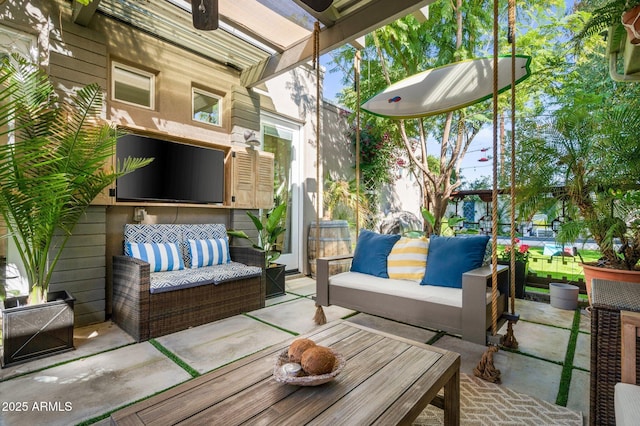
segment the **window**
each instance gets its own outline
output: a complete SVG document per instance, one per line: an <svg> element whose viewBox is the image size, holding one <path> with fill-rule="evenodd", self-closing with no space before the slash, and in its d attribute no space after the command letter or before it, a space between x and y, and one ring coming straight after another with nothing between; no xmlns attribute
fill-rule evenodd
<svg viewBox="0 0 640 426"><path fill-rule="evenodd" d="M196 121L219 126L221 125L221 107L222 99L221 97L199 89L193 88L192 91L192 118Z"/></svg>
<svg viewBox="0 0 640 426"><path fill-rule="evenodd" d="M154 102L155 96L155 75L151 73L144 71L118 63L112 62L112 99L129 104L151 109L155 108Z"/></svg>
<svg viewBox="0 0 640 426"><path fill-rule="evenodd" d="M38 59L38 49L35 36L16 31L14 30L0 25L0 58L12 53L17 53L35 63Z"/></svg>

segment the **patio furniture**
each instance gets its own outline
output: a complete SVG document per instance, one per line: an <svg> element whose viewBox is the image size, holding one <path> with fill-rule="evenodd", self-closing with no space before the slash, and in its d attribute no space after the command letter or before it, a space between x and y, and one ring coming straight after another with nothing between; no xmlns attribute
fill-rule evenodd
<svg viewBox="0 0 640 426"><path fill-rule="evenodd" d="M446 331L450 333L461 335L462 339L484 345L492 322L491 266L483 266L469 270L452 278L461 281L461 288L432 285L421 285L422 281L388 278L353 271L345 272L335 275L330 274L332 263L352 259L355 255L345 255L318 259L316 302L319 306L335 305L417 326ZM505 321L501 317L502 313L507 311L509 288L508 266L498 265L498 278L499 296L497 301L499 326ZM427 269L430 262L437 262L431 241ZM436 281L442 275L449 273L454 269L447 266L446 271L436 274ZM372 245L367 245L366 256L372 257ZM447 251L443 254L450 257L451 252ZM481 261L484 254L484 247L480 256Z"/></svg>
<svg viewBox="0 0 640 426"><path fill-rule="evenodd" d="M593 279L591 297L592 303L591 326L591 334L590 421L590 425L615 425L614 391L616 383L621 382L621 311L640 312L640 284L598 279ZM640 370L636 364L636 377L640 377Z"/></svg>
<svg viewBox="0 0 640 426"><path fill-rule="evenodd" d="M139 244L146 243L160 244L175 243L182 258L184 267L180 269L152 272L150 263L130 256L113 256L113 321L139 342L264 307L266 290L264 274L265 258L264 252L248 247L229 247L230 262L194 268L189 247L189 240L193 241L226 238L226 227L221 224L178 225L160 224L147 225L127 224L125 228L125 243Z"/></svg>
<svg viewBox="0 0 640 426"><path fill-rule="evenodd" d="M196 425L207 424L234 425L243 423L266 424L375 424L386 425L411 424L429 403L444 409L444 420L446 425L458 425L460 420L459 382L460 355L455 353L346 322L335 322L304 335L319 344L331 347L346 358L346 365L340 374L331 382L317 386L305 387L281 384L272 377L277 358L289 346L290 342L279 344L242 359L112 414L110 424L192 424ZM443 388L445 396L438 396L438 391Z"/></svg>
<svg viewBox="0 0 640 426"><path fill-rule="evenodd" d="M621 364L621 381L615 385L614 397L615 401L615 418L617 426L631 426L636 425L640 416L640 386L635 384L637 380L636 369L638 355L636 341L640 331L640 313L624 311L621 314L621 351L622 355Z"/></svg>

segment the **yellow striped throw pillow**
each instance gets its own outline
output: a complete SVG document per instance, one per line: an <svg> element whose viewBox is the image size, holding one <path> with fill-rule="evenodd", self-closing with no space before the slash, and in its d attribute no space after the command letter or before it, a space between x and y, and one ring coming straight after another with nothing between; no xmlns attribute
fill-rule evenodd
<svg viewBox="0 0 640 426"><path fill-rule="evenodd" d="M387 259L388 276L392 279L401 279L419 282L421 281L425 273L429 241L426 237L414 238L403 237L395 243Z"/></svg>

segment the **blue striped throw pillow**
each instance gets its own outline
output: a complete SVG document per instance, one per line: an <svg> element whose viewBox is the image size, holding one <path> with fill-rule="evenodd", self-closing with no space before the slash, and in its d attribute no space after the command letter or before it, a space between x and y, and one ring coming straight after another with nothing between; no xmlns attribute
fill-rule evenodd
<svg viewBox="0 0 640 426"><path fill-rule="evenodd" d="M152 272L171 271L184 269L183 260L177 244L171 243L138 243L126 242L126 254L130 256L144 261L150 264L150 269Z"/></svg>
<svg viewBox="0 0 640 426"><path fill-rule="evenodd" d="M230 259L228 238L219 238L221 239L188 240L192 263L191 267L196 268L221 264L230 263L231 259Z"/></svg>

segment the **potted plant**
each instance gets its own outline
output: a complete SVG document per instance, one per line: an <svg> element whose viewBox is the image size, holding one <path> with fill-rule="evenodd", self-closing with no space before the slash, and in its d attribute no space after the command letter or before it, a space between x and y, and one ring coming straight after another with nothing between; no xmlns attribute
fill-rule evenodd
<svg viewBox="0 0 640 426"><path fill-rule="evenodd" d="M592 272L607 273L603 278L640 283L640 272L637 267L640 257L640 189L637 182L640 171L640 155L636 136L640 131L640 110L632 99L625 102L600 102L597 108L589 103L571 105L557 111L553 119L546 123L539 123L532 129L533 133L524 137L521 142L530 148L521 155L522 177L520 192L520 203L532 209L540 209L541 203L563 199L575 219L561 224L557 236L558 242L564 244L590 239L596 243L602 256L595 264L583 264L587 293L590 294ZM556 194L554 198L547 197L548 193Z"/></svg>
<svg viewBox="0 0 640 426"><path fill-rule="evenodd" d="M515 256L515 298L523 299L525 295L525 289L528 272L528 264L529 250L530 246L526 244L521 244L519 239L515 238L515 245L506 245L499 256L499 263L510 266L511 262L511 257Z"/></svg>
<svg viewBox="0 0 640 426"><path fill-rule="evenodd" d="M95 83L81 89L67 101L58 97L45 71L18 56L3 58L0 67L0 133L9 142L0 144L0 217L6 230L4 237L11 238L20 256L30 288L28 296L7 298L2 305L3 343L3 364L7 365L73 348L73 297L66 292L49 293L49 284L56 264L74 227L94 198L117 178L146 164L152 160L128 159L115 170L107 170L104 163L113 153L117 138L115 129L101 119L103 91Z"/></svg>
<svg viewBox="0 0 640 426"><path fill-rule="evenodd" d="M245 239L251 242L254 248L264 251L266 260L265 267L265 272L267 283L266 297L271 297L285 294L285 265L274 262L280 257L281 252L277 249L279 236L287 230L281 224L283 216L286 211L286 204L282 203L273 209L267 212L263 212L262 217L258 217L249 211L246 212L253 223L258 233L258 238L254 240L242 230L228 230L228 235L234 237Z"/></svg>

